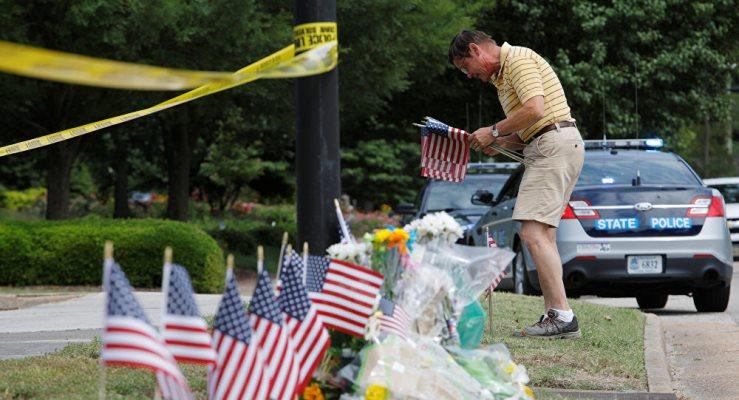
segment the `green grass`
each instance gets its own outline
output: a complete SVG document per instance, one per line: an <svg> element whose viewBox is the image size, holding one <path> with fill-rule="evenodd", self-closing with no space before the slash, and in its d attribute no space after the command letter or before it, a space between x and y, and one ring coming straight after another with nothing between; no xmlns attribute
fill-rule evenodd
<svg viewBox="0 0 739 400"><path fill-rule="evenodd" d="M528 370L532 386L584 390L647 390L643 348L644 316L638 310L622 309L596 305L576 300L570 300L571 307L576 312L582 333L582 338L578 340L544 340L514 337L513 333L537 321L542 312L543 302L542 297L521 296L497 292L493 297L493 335L487 329L482 342L491 343L504 342L509 349L515 362L524 365ZM487 309L487 300L482 299L483 306Z"/></svg>
<svg viewBox="0 0 739 400"><path fill-rule="evenodd" d="M644 316L635 310L613 308L572 300L571 305L577 313L583 335L582 339L547 341L512 337L512 333L537 319L542 309L542 299L537 297L519 296L497 292L493 299L494 320L493 333L486 332L484 343L504 342L508 347L515 361L528 369L532 386L584 390L647 390L643 353L643 336ZM88 344L73 344L53 354L16 360L0 361L0 399L97 399L99 383L99 341ZM146 371L121 368L107 368L106 399L149 399L153 397L155 385L152 375ZM197 399L206 399L205 368L184 364L183 370ZM481 300L486 308L487 301Z"/></svg>
<svg viewBox="0 0 739 400"><path fill-rule="evenodd" d="M14 360L5 360L0 363L0 399L97 399L100 379L99 354L100 342L93 342L88 344L72 344L51 355ZM150 399L154 397L155 384L154 375L147 371L125 368L106 368L106 399ZM206 399L205 383L206 367L185 364L182 368L197 399Z"/></svg>

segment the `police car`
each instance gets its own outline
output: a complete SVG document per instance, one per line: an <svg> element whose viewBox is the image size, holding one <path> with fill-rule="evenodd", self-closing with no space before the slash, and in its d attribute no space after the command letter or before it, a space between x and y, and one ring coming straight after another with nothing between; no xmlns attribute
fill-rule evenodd
<svg viewBox="0 0 739 400"><path fill-rule="evenodd" d="M724 311L728 303L732 273L732 252L722 195L718 190L706 187L690 166L676 154L658 150L663 144L662 139L585 141L585 162L581 175L563 215L557 234L558 249L563 263L563 278L569 295L591 294L614 297L635 297L641 308L664 308L669 294L692 294L697 311ZM531 256L518 237L519 223L511 219L523 171L521 167L508 180L495 200L488 202L491 207L470 232L474 245L485 246L491 241L502 247L512 248L517 254L500 286L521 293L540 293L537 273ZM479 196L473 196L473 203L487 203Z"/></svg>
<svg viewBox="0 0 739 400"><path fill-rule="evenodd" d="M398 214L402 215L401 222L404 224L430 213L444 211L451 215L463 228L463 237L459 243L469 243L468 231L489 208L485 205L473 204L470 199L473 194L479 191L492 200L513 171L517 170L520 164L512 162L493 162L491 163L470 163L468 166L465 181L457 183L440 180L431 180L420 190L414 204L407 203L399 204L395 211Z"/></svg>

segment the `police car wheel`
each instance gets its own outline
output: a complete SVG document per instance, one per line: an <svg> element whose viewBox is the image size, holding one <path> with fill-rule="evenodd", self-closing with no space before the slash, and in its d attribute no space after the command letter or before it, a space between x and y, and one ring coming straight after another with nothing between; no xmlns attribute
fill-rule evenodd
<svg viewBox="0 0 739 400"><path fill-rule="evenodd" d="M649 294L647 295L641 295L636 297L636 299L640 309L659 309L664 308L668 300L668 294Z"/></svg>
<svg viewBox="0 0 739 400"><path fill-rule="evenodd" d="M730 286L725 286L722 285L706 289L696 289L693 293L693 298L694 304L698 312L722 312L726 310L728 305L730 293Z"/></svg>

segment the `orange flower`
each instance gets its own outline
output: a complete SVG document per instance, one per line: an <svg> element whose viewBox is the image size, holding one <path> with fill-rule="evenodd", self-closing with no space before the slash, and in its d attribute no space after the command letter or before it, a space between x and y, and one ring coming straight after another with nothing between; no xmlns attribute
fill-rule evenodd
<svg viewBox="0 0 739 400"><path fill-rule="evenodd" d="M388 248L391 249L398 246L398 249L401 254L405 254L407 251L406 244L409 238L409 234L401 228L395 228L390 234L388 238Z"/></svg>
<svg viewBox="0 0 739 400"><path fill-rule="evenodd" d="M324 400L324 397L320 388L318 384L315 382L305 388L303 394L303 400Z"/></svg>

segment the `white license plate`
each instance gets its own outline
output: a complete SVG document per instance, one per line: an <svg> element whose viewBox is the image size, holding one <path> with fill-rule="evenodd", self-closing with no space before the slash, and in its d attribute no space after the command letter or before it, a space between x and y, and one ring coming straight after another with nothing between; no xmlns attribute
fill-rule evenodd
<svg viewBox="0 0 739 400"><path fill-rule="evenodd" d="M627 273L632 274L647 274L662 273L663 269L662 260L662 256L658 255L641 255L637 256L627 256Z"/></svg>

